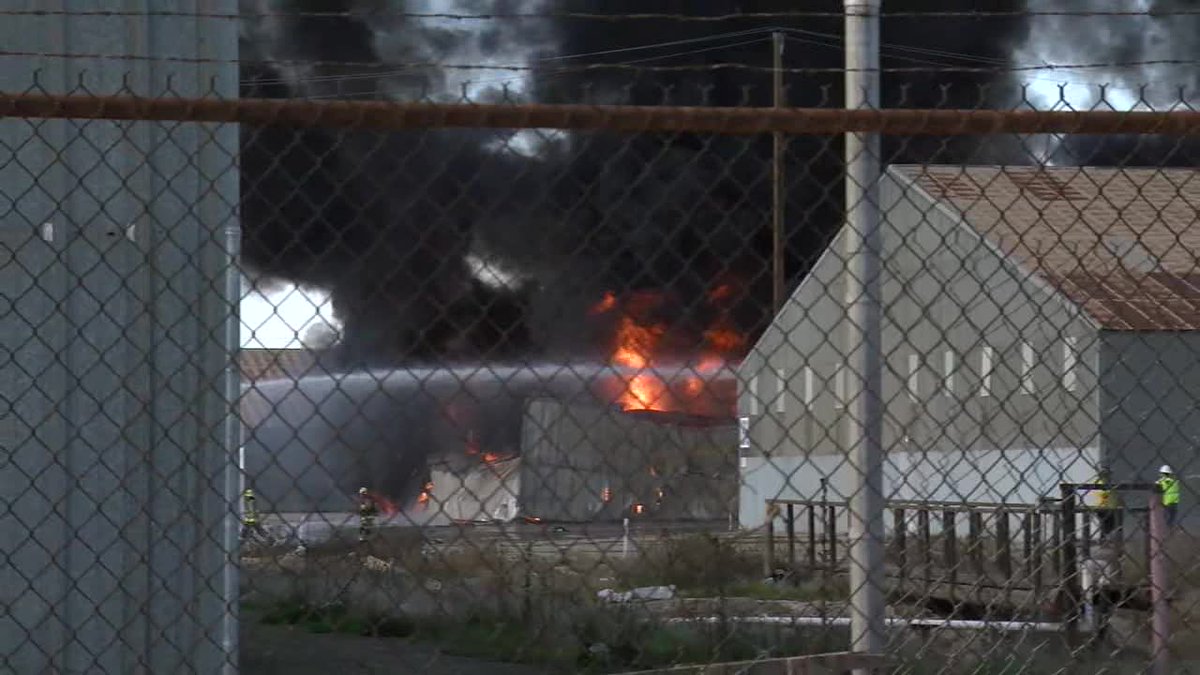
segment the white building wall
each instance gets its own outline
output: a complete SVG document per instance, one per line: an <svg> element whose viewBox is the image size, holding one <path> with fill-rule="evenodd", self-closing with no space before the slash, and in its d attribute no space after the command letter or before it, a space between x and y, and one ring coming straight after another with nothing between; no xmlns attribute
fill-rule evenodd
<svg viewBox="0 0 1200 675"><path fill-rule="evenodd" d="M883 350L884 445L890 461L885 474L890 498L907 499L1029 502L1054 491L1060 481L1094 478L1098 449L1097 330L1077 309L1006 260L991 243L916 188L888 175L881 191L884 209ZM744 527L760 526L764 499L813 496L824 476L844 499L852 476L843 440L847 410L837 396L837 373L845 362L842 241L838 236L743 363L738 375L744 381L755 381L760 391L775 391L774 373L813 373L812 406L791 406L784 414L752 402L749 388L742 389L740 413L748 418L750 444L743 452L741 522ZM1068 388L1062 376L1065 343L1077 349ZM804 389L795 374L785 389Z"/></svg>

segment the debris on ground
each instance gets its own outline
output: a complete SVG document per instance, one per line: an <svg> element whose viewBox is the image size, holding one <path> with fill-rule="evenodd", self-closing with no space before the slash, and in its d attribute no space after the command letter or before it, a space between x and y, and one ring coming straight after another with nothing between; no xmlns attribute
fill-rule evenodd
<svg viewBox="0 0 1200 675"><path fill-rule="evenodd" d="M675 597L676 588L674 585L666 586L638 587L628 591L616 591L612 589L603 589L597 592L597 596L600 600L617 603L622 602L630 602L636 600L669 600Z"/></svg>
<svg viewBox="0 0 1200 675"><path fill-rule="evenodd" d="M363 561L363 566L370 571L379 572L391 572L393 569L393 562L384 560L368 554Z"/></svg>

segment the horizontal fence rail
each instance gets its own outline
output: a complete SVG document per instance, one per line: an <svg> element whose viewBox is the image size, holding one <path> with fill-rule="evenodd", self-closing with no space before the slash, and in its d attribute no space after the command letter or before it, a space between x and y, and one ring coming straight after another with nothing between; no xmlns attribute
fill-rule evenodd
<svg viewBox="0 0 1200 675"><path fill-rule="evenodd" d="M878 133L887 135L948 136L991 134L1146 134L1181 136L1200 133L1200 112L983 110L910 109L846 110L819 108L746 108L465 103L461 104L247 99L230 100L112 96L17 94L0 94L0 116L31 119L89 119L223 123L304 128L342 128L369 131L393 131L448 128L554 129L558 130L749 135L780 133L799 135L836 135L850 133Z"/></svg>

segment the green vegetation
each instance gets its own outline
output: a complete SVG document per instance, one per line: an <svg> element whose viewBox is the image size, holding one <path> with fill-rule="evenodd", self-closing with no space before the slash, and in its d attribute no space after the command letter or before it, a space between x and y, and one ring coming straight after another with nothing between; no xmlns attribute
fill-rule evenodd
<svg viewBox="0 0 1200 675"><path fill-rule="evenodd" d="M449 655L540 665L564 672L600 673L615 670L650 668L683 663L702 663L810 653L841 648L837 631L809 631L805 632L752 629L731 625L691 627L664 625L639 618L627 610L584 608L553 621L524 621L516 617L477 615L455 621L444 619L413 621L405 618L361 614L341 605L313 606L299 599L292 599L252 609L264 624L295 626L314 633L331 633L405 639L434 645Z"/></svg>

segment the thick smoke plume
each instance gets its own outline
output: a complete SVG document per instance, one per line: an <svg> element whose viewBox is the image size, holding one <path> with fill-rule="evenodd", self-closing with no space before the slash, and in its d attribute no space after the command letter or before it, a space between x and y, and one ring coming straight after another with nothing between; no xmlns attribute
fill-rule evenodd
<svg viewBox="0 0 1200 675"><path fill-rule="evenodd" d="M262 129L245 131L242 162L245 261L263 274L329 289L344 327L341 352L349 363L584 355L603 350L612 326L596 325L587 311L605 293L655 289L673 299L672 325L697 335L709 319L703 297L718 284L734 284L741 298L731 318L752 335L770 319L769 139L452 130L388 134ZM549 8L538 0L478 2L245 2L243 96L269 97L511 100L648 104L769 105L771 93L767 72L726 69L677 72L563 71L560 64L620 62L666 54L652 65L721 63L770 64L768 41L688 54L692 47L614 54L615 49L765 27L767 22L683 23L667 21L607 22L567 18L467 21L404 18L402 11L535 12ZM1051 17L933 18L894 17L884 21L884 45L913 45L973 56L974 60L885 49L884 66L1018 64L1023 60L1122 61L1196 55L1196 22L1112 17L1076 23ZM790 141L788 163L788 277L793 284L801 277L840 222L840 143L834 138L797 138ZM1036 90L1023 90L1021 73L887 73L882 98L888 107L1012 107L1041 96L1058 73L1033 73ZM1027 163L1041 159L1022 138L889 139L885 147L888 162ZM554 4L552 9L608 13L711 13L794 11L797 2L771 1L595 0ZM1185 161L1178 147L1170 156L1137 139L1075 139L1051 147L1054 162L1077 163ZM791 105L837 105L842 98L840 75L788 75L788 95ZM844 58L836 39L789 40L785 61L794 67L837 68ZM401 66L414 63L538 64L534 73ZM888 12L961 10L962 3L888 0ZM1111 76L1124 85L1170 74L1152 69L1091 73L1089 82ZM838 18L788 21L790 27L840 36ZM1024 1L974 3L979 11L1025 10ZM350 16L284 17L262 11L347 12ZM801 2L805 10L837 12L841 2ZM1065 1L1036 3L1038 9L1078 7ZM1159 1L1154 9L1185 4ZM1082 35L1084 25L1103 28Z"/></svg>

